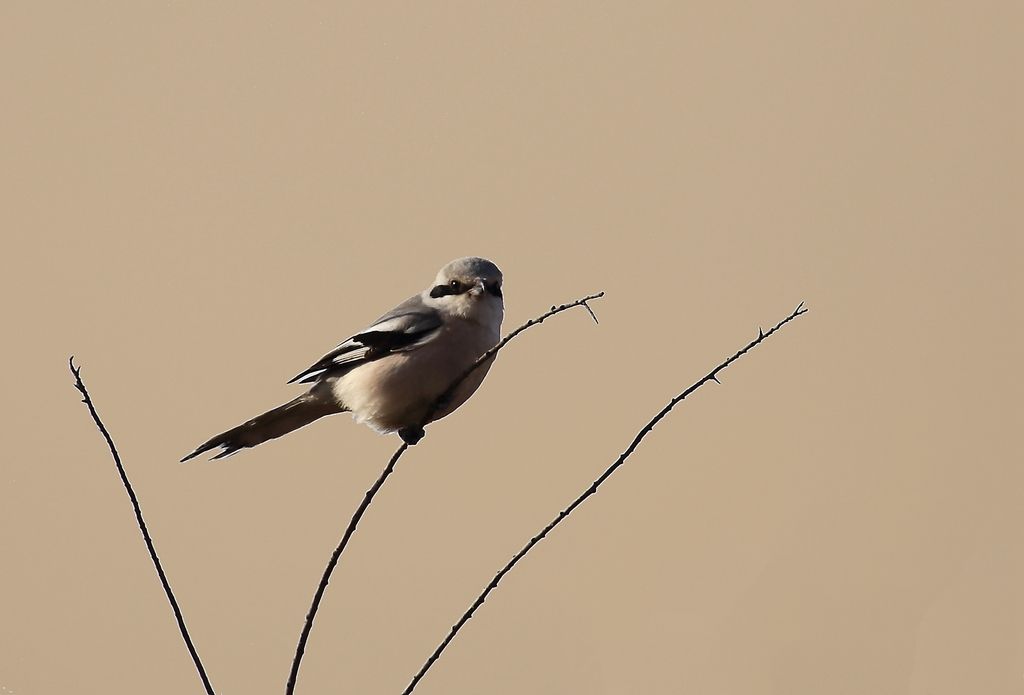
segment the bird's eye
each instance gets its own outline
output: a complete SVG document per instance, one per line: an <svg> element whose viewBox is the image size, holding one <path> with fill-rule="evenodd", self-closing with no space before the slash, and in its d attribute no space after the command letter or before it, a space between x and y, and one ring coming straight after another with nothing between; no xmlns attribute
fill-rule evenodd
<svg viewBox="0 0 1024 695"><path fill-rule="evenodd" d="M453 279L449 282L449 286L454 290L456 290L459 288L460 284L458 280Z"/></svg>

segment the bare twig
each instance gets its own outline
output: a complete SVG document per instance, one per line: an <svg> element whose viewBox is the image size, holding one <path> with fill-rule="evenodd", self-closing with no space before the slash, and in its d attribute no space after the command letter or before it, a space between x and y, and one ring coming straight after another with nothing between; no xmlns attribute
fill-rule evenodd
<svg viewBox="0 0 1024 695"><path fill-rule="evenodd" d="M75 379L75 386L83 396L82 402L86 404L97 427L105 439L123 484L132 504L138 525L163 588L174 614L179 629L207 694L216 695L187 629L183 616L163 569L144 520L138 499L128 478L113 440L100 418L81 377L81 367L75 367L73 355L69 360L69 367Z"/></svg>
<svg viewBox="0 0 1024 695"><path fill-rule="evenodd" d="M365 493L364 498L351 519L338 545L332 554L326 567L316 591L310 608L307 614L294 657L286 689L288 694L293 693L299 669L313 622L333 571L363 515L374 497L394 470L398 460L410 445L403 443L393 455L377 480Z"/></svg>
<svg viewBox="0 0 1024 695"><path fill-rule="evenodd" d="M598 488L627 460L647 434L681 401L709 381L719 383L718 374L749 351L788 323L807 311L801 302L793 312L765 333L759 327L759 335L739 351L722 362L706 375L675 397L650 420L638 433L623 453L581 494L523 547L493 578L469 608L453 626L446 637L428 658L403 692L403 695L410 695L418 684L459 632L509 571L535 546L589 497L597 492Z"/></svg>
<svg viewBox="0 0 1024 695"><path fill-rule="evenodd" d="M310 631L331 576L339 560L363 515L377 493L394 470L398 461L410 445L404 442L395 452L377 480L366 493L362 502L351 519L338 545L334 551L326 567L316 591L310 609L307 614L294 657L286 687L286 695L292 695ZM482 355L453 382L451 386L434 401L420 424L421 428L428 423L437 411L451 396L460 384L485 362L490 359L514 338L530 327L541 323L552 316L577 306L583 306L593 316L593 312L587 303L592 300L603 297L604 292L599 292L563 305L555 306L537 318L531 319L508 334L498 343Z"/></svg>

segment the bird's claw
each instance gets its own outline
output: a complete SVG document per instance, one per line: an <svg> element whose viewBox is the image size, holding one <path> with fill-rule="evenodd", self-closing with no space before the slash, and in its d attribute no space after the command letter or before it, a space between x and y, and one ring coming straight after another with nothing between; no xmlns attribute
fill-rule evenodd
<svg viewBox="0 0 1024 695"><path fill-rule="evenodd" d="M419 426L410 426L399 429L398 433L402 440L407 444L411 446L415 445L424 437L425 433L424 429Z"/></svg>

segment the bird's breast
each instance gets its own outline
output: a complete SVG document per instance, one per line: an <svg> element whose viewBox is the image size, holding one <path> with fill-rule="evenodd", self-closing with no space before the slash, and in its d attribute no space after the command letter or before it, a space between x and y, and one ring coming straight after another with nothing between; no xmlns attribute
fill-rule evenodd
<svg viewBox="0 0 1024 695"><path fill-rule="evenodd" d="M420 423L433 403L481 355L497 343L499 335L497 327L491 330L474 323L458 320L444 325L437 336L414 350L393 353L360 366L339 377L332 377L331 389L338 403L352 412L355 419L386 433ZM448 402L431 419L436 420L448 415L464 403L479 387L494 360L488 360L463 381Z"/></svg>

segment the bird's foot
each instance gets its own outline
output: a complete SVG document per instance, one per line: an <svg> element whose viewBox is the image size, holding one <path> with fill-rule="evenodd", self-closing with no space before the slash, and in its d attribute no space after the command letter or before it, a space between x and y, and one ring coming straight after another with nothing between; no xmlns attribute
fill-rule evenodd
<svg viewBox="0 0 1024 695"><path fill-rule="evenodd" d="M409 426L398 430L399 435L405 443L411 446L416 444L425 436L425 432L423 428L419 426Z"/></svg>

